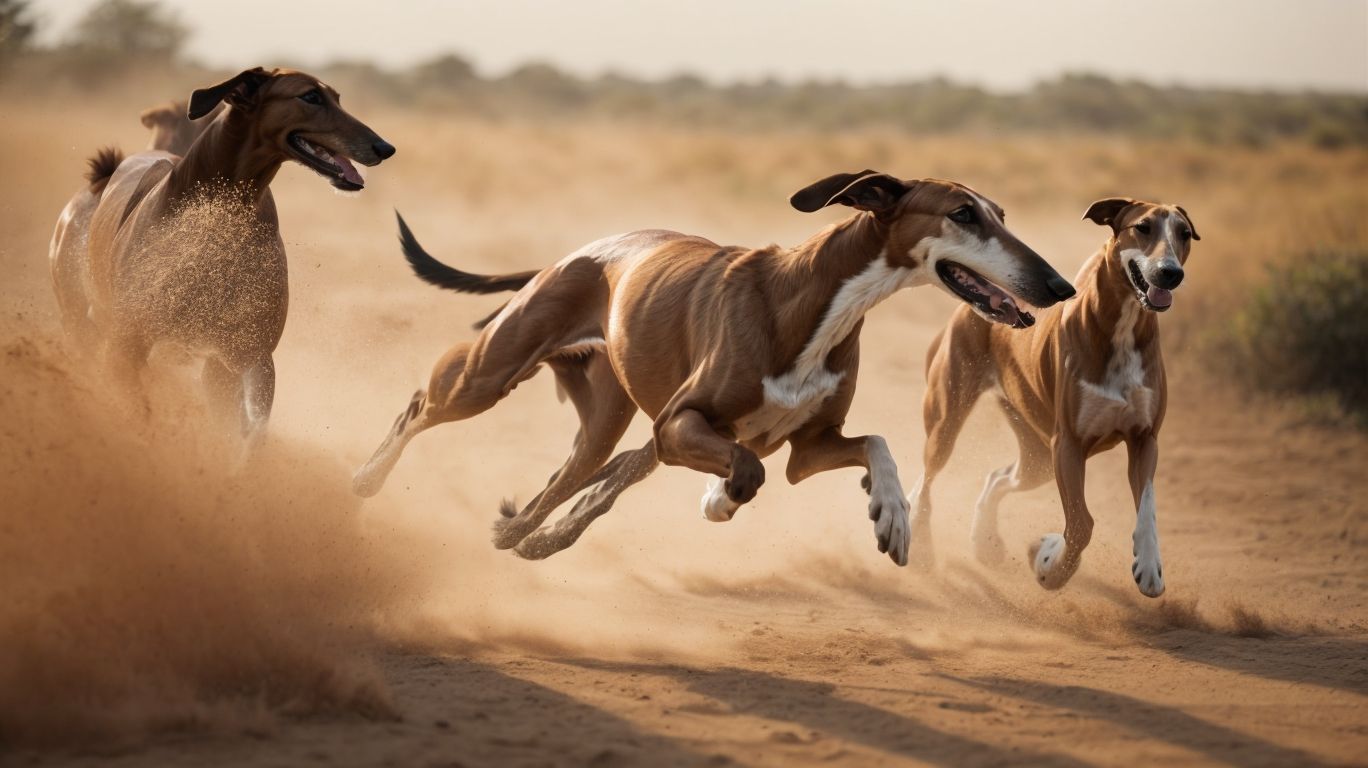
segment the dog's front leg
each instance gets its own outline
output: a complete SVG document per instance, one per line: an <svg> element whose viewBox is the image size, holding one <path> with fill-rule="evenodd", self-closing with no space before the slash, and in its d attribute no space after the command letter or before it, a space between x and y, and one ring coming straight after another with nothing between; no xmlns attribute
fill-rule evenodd
<svg viewBox="0 0 1368 768"><path fill-rule="evenodd" d="M1082 552L1091 539L1093 519L1087 507L1084 495L1086 452L1075 436L1063 429L1056 434L1052 446L1056 480L1065 512L1065 527L1063 535L1050 533L1031 546L1029 554L1038 582L1047 589L1058 589L1068 582L1079 566Z"/></svg>
<svg viewBox="0 0 1368 768"><path fill-rule="evenodd" d="M1136 525L1133 536L1133 556L1132 575L1141 593L1149 597L1159 597L1165 590L1157 529L1155 493L1153 480L1157 464L1158 448L1156 436L1150 431L1127 440L1129 480L1137 508Z"/></svg>
<svg viewBox="0 0 1368 768"><path fill-rule="evenodd" d="M885 553L898 565L907 566L910 546L909 504L897 474L897 467L885 440L879 436L846 437L834 426L817 432L796 436L790 440L791 451L786 478L794 484L816 473L846 467L862 467L867 470L866 481L869 494L869 517L874 523L878 550Z"/></svg>
<svg viewBox="0 0 1368 768"><path fill-rule="evenodd" d="M727 498L737 507L753 499L765 479L765 470L758 456L751 450L719 434L700 411L690 409L682 409L658 419L655 431L656 445L660 461L667 465L684 466L725 479L721 488Z"/></svg>

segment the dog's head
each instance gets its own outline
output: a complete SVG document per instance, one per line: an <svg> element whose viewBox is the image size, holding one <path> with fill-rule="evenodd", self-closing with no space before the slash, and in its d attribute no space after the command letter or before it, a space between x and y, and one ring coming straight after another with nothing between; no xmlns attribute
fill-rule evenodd
<svg viewBox="0 0 1368 768"><path fill-rule="evenodd" d="M187 115L187 108L185 102L174 101L145 110L140 116L140 122L153 133L148 149L165 151L183 156L198 137L224 107L220 104L216 105L202 118L191 120Z"/></svg>
<svg viewBox="0 0 1368 768"><path fill-rule="evenodd" d="M1030 327L1036 319L1023 305L1045 308L1076 294L1070 283L1006 228L1001 207L964 185L943 180L902 180L873 170L854 174L839 174L817 182L793 194L790 203L805 213L837 203L870 213L889 230L885 255L891 265L921 273L917 282L938 284L987 319L1018 328Z"/></svg>
<svg viewBox="0 0 1368 768"><path fill-rule="evenodd" d="M1108 256L1117 260L1138 301L1148 310L1165 312L1172 304L1173 292L1183 280L1185 264L1190 252L1191 242L1200 239L1189 215L1181 206L1160 204L1124 198L1108 198L1094 202L1083 216L1087 219L1113 229L1113 240L1108 249Z"/></svg>
<svg viewBox="0 0 1368 768"><path fill-rule="evenodd" d="M294 160L327 178L334 187L348 191L361 190L365 182L353 164L353 160L367 166L373 166L395 154L395 148L341 107L339 93L311 75L297 71L277 69L272 71L256 68L247 70L224 82L192 92L187 115L193 120L203 116L221 102L250 117L250 125L260 143L275 148L284 158Z"/></svg>

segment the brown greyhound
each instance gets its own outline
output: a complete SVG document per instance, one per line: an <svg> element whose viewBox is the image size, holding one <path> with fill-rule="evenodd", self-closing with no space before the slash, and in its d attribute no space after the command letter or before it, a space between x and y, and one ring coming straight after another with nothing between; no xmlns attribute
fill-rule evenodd
<svg viewBox="0 0 1368 768"><path fill-rule="evenodd" d="M865 312L900 289L935 282L995 321L1020 328L1035 321L1018 301L1046 307L1074 294L1072 286L1005 228L1000 207L961 184L935 180L907 181L869 171L831 176L795 193L790 203L806 213L839 203L862 211L791 249L723 247L703 238L662 230L638 231L593 242L541 272L494 277L469 275L441 264L423 251L400 221L405 250L421 277L466 292L520 289L471 344L457 345L436 365L428 391L418 392L370 461L357 474L354 487L362 496L376 494L408 441L426 428L483 413L546 362L576 406L582 423L570 457L538 496L517 515L507 504L493 543L535 559L567 547L626 487L646 477L658 463L681 465L715 476L704 495L703 510L708 520L728 521L765 481L762 459L787 441L792 448L786 478L792 483L828 469L863 467L880 551L904 565L908 549L908 508L891 454L881 436L846 437L840 431L855 390L860 329ZM654 419L654 437L647 445L605 463L638 408ZM554 528L536 530L556 507L589 485L595 485Z"/></svg>
<svg viewBox="0 0 1368 768"><path fill-rule="evenodd" d="M930 348L927 365L928 387L924 403L925 473L917 492L917 531L923 534L929 521L931 481L946 465L967 415L981 394L993 388L1019 443L1019 460L989 474L975 511L971 533L979 560L998 563L1006 553L997 530L998 504L1007 493L1035 488L1054 477L1066 515L1063 535L1050 533L1031 545L1029 554L1038 582L1050 590L1063 586L1078 568L1082 551L1090 541L1094 521L1084 501L1085 460L1124 441L1129 454L1129 481L1138 513L1133 538L1133 577L1142 593L1155 598L1165 591L1156 524L1154 477L1167 394L1157 315L1172 306L1172 292L1182 280L1191 242L1200 238L1183 208L1116 197L1094 202L1083 217L1114 231L1104 248L1085 264L1077 279L1079 300L1044 314L1029 331L1007 334L960 309Z"/></svg>
<svg viewBox="0 0 1368 768"><path fill-rule="evenodd" d="M227 106L181 157L164 151L147 151L124 158L108 149L91 160L90 184L73 198L59 219L51 246L52 274L65 328L81 344L99 348L111 375L125 388L134 388L152 346L169 341L206 356L202 377L215 405L238 416L245 435L259 437L269 416L276 381L272 355L283 330L288 302L286 258L270 184L282 164L291 159L315 171L340 190L359 191L365 184L350 160L373 166L394 154L394 148L341 108L335 90L303 72L255 68L192 94L186 118L199 120L223 103Z"/></svg>
<svg viewBox="0 0 1368 768"><path fill-rule="evenodd" d="M163 151L178 155L184 156L194 142L217 117L225 107L223 103L217 104L208 114L193 120L187 115L187 105L180 101L172 101L165 104L145 110L140 116L140 122L152 132L152 137L146 149Z"/></svg>

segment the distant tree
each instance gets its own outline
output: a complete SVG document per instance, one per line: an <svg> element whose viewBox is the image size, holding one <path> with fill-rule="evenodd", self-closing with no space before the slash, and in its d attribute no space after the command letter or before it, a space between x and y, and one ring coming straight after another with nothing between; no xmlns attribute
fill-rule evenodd
<svg viewBox="0 0 1368 768"><path fill-rule="evenodd" d="M29 0L0 0L0 56L23 49L31 39L36 26L28 12Z"/></svg>
<svg viewBox="0 0 1368 768"><path fill-rule="evenodd" d="M421 87L449 88L464 85L476 79L476 73L471 63L462 57L448 53L418 64L412 71L415 83Z"/></svg>
<svg viewBox="0 0 1368 768"><path fill-rule="evenodd" d="M104 56L171 60L179 54L190 32L175 13L163 9L155 0L100 0L77 23L70 41L71 47L86 53Z"/></svg>

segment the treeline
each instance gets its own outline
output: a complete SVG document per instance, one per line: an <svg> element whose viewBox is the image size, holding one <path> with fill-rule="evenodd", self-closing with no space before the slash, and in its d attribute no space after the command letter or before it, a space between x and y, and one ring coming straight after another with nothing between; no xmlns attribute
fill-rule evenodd
<svg viewBox="0 0 1368 768"><path fill-rule="evenodd" d="M497 117L530 116L548 118L592 117L640 119L719 129L788 129L826 131L876 127L919 133L1090 133L1256 146L1279 140L1302 140L1320 147L1368 146L1368 96L1350 94L1255 92L1163 86L1086 74L1068 74L1019 93L998 93L940 78L912 82L860 86L838 81L714 83L686 74L662 80L646 80L615 74L584 79L543 63L527 64L501 76L484 76L466 60L452 53L402 70L383 69L364 61L302 67L369 101ZM23 0L0 0L0 85L17 88L30 81L88 91L111 88L140 74L178 83L217 76L186 62L180 53L189 28L150 0L101 0L75 28L69 40L42 50L28 44L34 28Z"/></svg>

